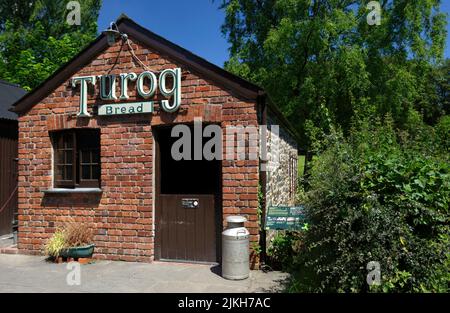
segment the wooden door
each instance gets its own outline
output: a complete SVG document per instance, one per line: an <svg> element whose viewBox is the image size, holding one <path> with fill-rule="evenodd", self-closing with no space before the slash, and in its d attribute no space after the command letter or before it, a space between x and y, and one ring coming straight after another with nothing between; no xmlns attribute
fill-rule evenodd
<svg viewBox="0 0 450 313"><path fill-rule="evenodd" d="M16 130L17 126L13 124L12 126L8 128L4 125L0 125L0 203L0 235L8 234L12 232L12 223L14 215L17 211L17 164L16 160L17 156L17 132Z"/></svg>
<svg viewBox="0 0 450 313"><path fill-rule="evenodd" d="M167 194L160 194L160 210L157 233L158 231L159 260L171 260L201 262L217 262L216 247L217 232L216 225L215 202L214 195L193 195L185 194L181 195Z"/></svg>
<svg viewBox="0 0 450 313"><path fill-rule="evenodd" d="M167 260L215 263L220 261L222 219L221 192L221 161L174 161L171 155L171 148L175 139L171 137L170 128L154 129L155 159L155 260Z"/></svg>

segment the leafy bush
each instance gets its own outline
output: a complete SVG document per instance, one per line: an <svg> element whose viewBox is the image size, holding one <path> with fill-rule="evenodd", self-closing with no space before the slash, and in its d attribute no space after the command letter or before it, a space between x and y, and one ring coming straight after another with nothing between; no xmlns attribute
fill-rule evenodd
<svg viewBox="0 0 450 313"><path fill-rule="evenodd" d="M276 269L280 269L286 271L291 271L293 263L294 257L298 253L299 249L300 238L301 234L299 232L287 231L282 231L276 233L272 239L268 248L268 252L269 262L272 267Z"/></svg>
<svg viewBox="0 0 450 313"><path fill-rule="evenodd" d="M294 257L294 291L359 292L363 291L402 292L447 292L450 280L449 267L450 254L449 223L450 186L448 146L442 136L445 123L441 123L434 129L417 122L410 130L395 131L389 118L384 122L363 121L354 128L346 139L336 130L324 140L322 150L312 162L307 188L303 198L310 227L305 234L302 251ZM381 264L381 286L369 286L366 280L368 273L366 266L372 260Z"/></svg>
<svg viewBox="0 0 450 313"><path fill-rule="evenodd" d="M62 250L72 247L78 247L86 245L91 244L93 240L93 232L89 225L85 223L76 222L72 220L66 222L63 227L57 229L51 238L47 242L45 249L46 254L50 256L55 258L59 256Z"/></svg>
<svg viewBox="0 0 450 313"><path fill-rule="evenodd" d="M47 242L45 249L46 254L50 256L55 258L59 256L60 252L65 248L66 248L66 244L65 235L63 230L59 229L53 235Z"/></svg>

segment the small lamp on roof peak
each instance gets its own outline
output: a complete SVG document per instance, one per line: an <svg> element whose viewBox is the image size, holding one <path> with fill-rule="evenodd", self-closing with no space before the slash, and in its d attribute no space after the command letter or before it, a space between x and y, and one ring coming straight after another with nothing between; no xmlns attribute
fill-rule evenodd
<svg viewBox="0 0 450 313"><path fill-rule="evenodd" d="M108 29L102 32L102 33L106 35L108 44L111 46L113 46L117 40L118 37L127 38L126 34L122 34L119 30L116 24L113 22Z"/></svg>

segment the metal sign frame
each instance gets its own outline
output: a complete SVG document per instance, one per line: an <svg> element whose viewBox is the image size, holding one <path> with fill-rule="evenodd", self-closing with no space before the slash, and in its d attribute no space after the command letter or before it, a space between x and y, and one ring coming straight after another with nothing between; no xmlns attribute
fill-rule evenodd
<svg viewBox="0 0 450 313"><path fill-rule="evenodd" d="M304 206L269 206L267 210L266 219L266 230L289 230L298 231L303 229L306 221L304 210Z"/></svg>

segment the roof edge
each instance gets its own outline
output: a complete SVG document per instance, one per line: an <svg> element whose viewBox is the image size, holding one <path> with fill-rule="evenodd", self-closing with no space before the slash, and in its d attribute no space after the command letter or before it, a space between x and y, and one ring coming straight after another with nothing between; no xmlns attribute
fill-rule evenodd
<svg viewBox="0 0 450 313"><path fill-rule="evenodd" d="M0 84L9 85L7 86L16 87L22 89L24 89L18 84L10 82L0 79Z"/></svg>
<svg viewBox="0 0 450 313"><path fill-rule="evenodd" d="M304 150L300 148L300 137L297 132L293 125L292 125L286 117L281 111L274 103L271 99L271 98L265 91L263 95L266 99L266 101L268 108L275 116L280 123L293 138L297 145L297 150Z"/></svg>
<svg viewBox="0 0 450 313"><path fill-rule="evenodd" d="M160 52L165 54L190 68L211 80L245 98L250 99L256 99L262 88L235 75L204 59L168 40L154 33L135 22L125 14L121 14L115 23L120 27L122 31L132 36L137 40ZM108 47L106 37L102 32L98 37L69 61L63 65L45 80L35 88L13 104L11 111L19 114L23 114L63 83L66 79L102 51Z"/></svg>

